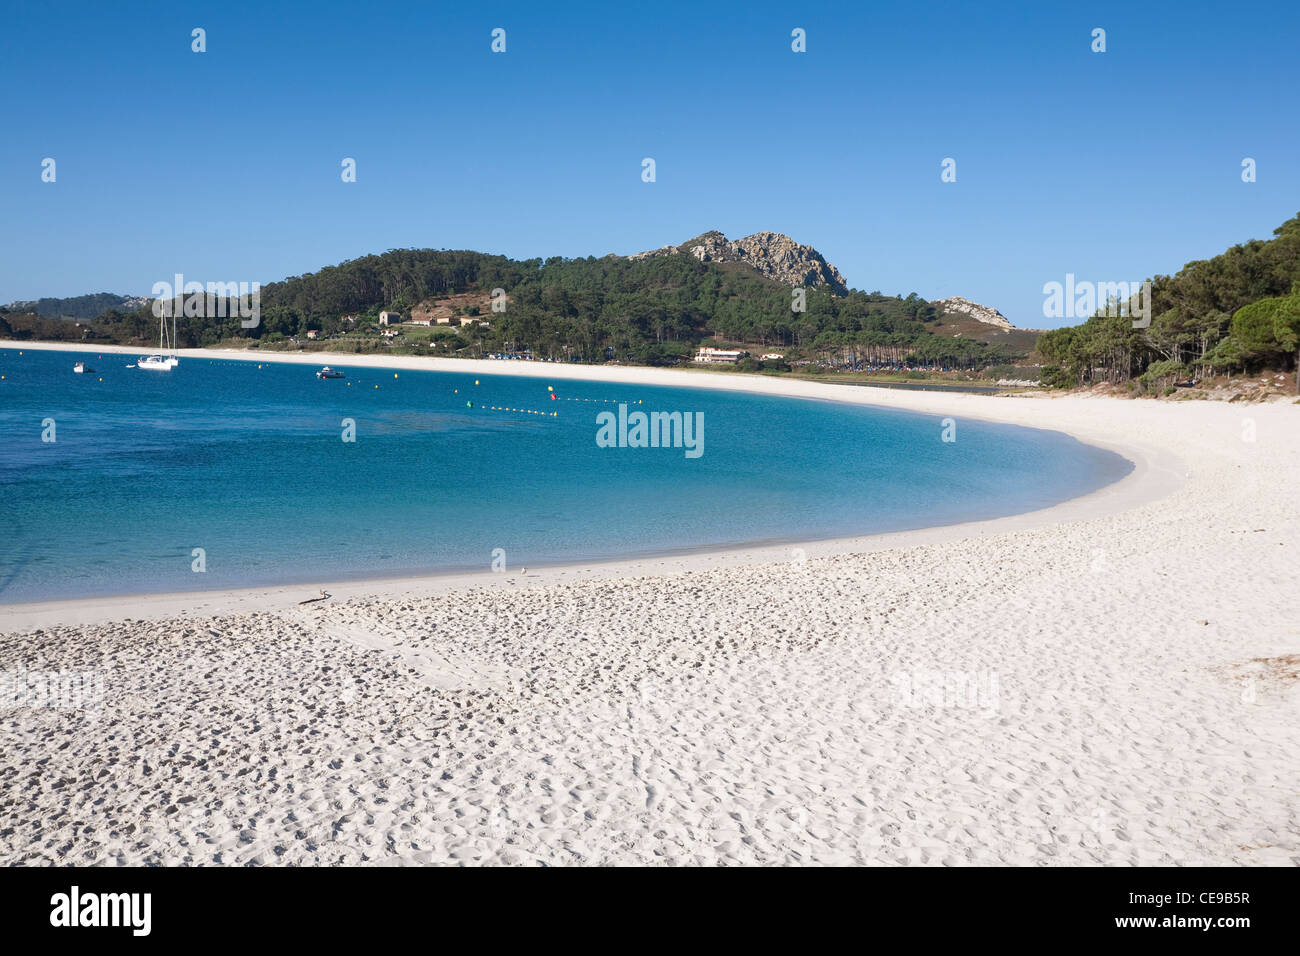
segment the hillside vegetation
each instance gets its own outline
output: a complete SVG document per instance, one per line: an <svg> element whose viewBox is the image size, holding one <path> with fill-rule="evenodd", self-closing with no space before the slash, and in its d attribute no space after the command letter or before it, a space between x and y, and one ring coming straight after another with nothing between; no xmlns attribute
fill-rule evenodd
<svg viewBox="0 0 1300 956"><path fill-rule="evenodd" d="M478 322L432 339L441 354L477 355L492 352L527 350L538 357L589 362L615 360L657 365L679 362L703 342L742 343L797 351L822 362L917 363L972 369L1007 360L1007 350L981 341L935 334L936 309L915 294L903 297L854 290L837 297L825 285L807 289L805 312L792 312L790 287L761 276L737 263L705 263L686 255L663 255L634 260L620 257L516 260L470 251L402 249L352 260L263 287L259 328L242 330L238 319L178 318L178 341L183 346L211 345L239 338L273 342L317 330L324 337L367 334L382 309L403 312L469 291L488 297L493 289L505 289L508 303L505 312L480 311ZM81 330L8 318L13 331L43 337L139 344L157 343L157 320L146 306L136 311L109 310Z"/></svg>
<svg viewBox="0 0 1300 956"><path fill-rule="evenodd" d="M1295 367L1300 388L1300 244L1300 214L1277 227L1271 240L1251 240L1212 258L1190 262L1176 276L1156 276L1152 281L1152 322L1147 329L1134 329L1131 318L1096 314L1080 325L1046 332L1039 338L1038 351L1055 366L1044 369L1043 383L1063 386L1135 382L1143 388L1168 388L1173 381L1229 373Z"/></svg>

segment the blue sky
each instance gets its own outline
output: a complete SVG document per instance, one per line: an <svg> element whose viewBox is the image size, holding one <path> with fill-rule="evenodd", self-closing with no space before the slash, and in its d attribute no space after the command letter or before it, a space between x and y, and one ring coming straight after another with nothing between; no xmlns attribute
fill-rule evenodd
<svg viewBox="0 0 1300 956"><path fill-rule="evenodd" d="M143 294L178 271L197 281L271 281L395 246L470 248L517 257L627 254L718 229L732 238L769 228L816 247L858 288L938 298L958 294L997 307L1019 326L1044 327L1042 285L1053 280L1127 281L1166 272L1272 230L1300 210L1300 147L1294 55L1300 4L1114 3L653 3L633 4L245 3L6 4L0 22L0 301L103 291ZM507 29L507 53L489 52L493 27ZM190 52L193 27L207 30L207 53ZM342 158L357 160L357 183L340 181ZM1242 158L1257 160L1258 182L1241 182ZM1090 52L1093 28L1107 30L1107 53ZM657 182L641 182L641 158L656 159ZM957 182L939 181L944 157L957 160ZM43 158L57 160L57 182L40 182ZM789 49L794 27L807 30L807 53Z"/></svg>

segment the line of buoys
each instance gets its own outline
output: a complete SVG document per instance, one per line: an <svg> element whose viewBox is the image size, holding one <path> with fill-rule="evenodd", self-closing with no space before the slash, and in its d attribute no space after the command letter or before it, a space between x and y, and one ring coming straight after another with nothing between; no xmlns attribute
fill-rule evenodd
<svg viewBox="0 0 1300 956"><path fill-rule="evenodd" d="M558 417L558 413L554 412L546 412L538 410L497 406L482 406L486 410L502 411L523 414L538 415L544 417ZM472 408L472 403L466 403Z"/></svg>
<svg viewBox="0 0 1300 956"><path fill-rule="evenodd" d="M566 397L559 400L589 403L630 404L642 404L644 400L635 400L629 401L625 400L570 397Z"/></svg>

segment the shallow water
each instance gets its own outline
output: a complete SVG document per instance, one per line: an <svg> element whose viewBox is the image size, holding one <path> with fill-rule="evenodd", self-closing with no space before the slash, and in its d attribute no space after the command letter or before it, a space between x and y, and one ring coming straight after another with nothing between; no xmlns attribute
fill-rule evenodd
<svg viewBox="0 0 1300 956"><path fill-rule="evenodd" d="M346 380L318 381L311 366L186 358L170 373L127 368L131 355L5 349L0 357L0 603L67 597L235 587L490 567L495 556L508 567L897 531L1026 512L1090 492L1129 473L1130 462L1061 434L961 419L956 422L956 442L943 442L940 417L852 405L704 390L563 381L524 378L357 368L340 364ZM677 448L597 447L597 414L627 410L703 413L702 455ZM355 441L344 441L344 418L355 421ZM97 373L73 374L76 360L85 359Z"/></svg>

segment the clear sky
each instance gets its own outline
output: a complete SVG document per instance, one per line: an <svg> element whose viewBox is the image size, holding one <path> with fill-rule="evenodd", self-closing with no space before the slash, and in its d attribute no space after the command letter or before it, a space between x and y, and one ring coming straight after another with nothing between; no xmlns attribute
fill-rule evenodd
<svg viewBox="0 0 1300 956"><path fill-rule="evenodd" d="M938 298L959 294L998 308L1019 326L1044 328L1042 285L1054 280L1128 281L1168 272L1249 238L1264 238L1300 209L1300 125L1297 121L1299 3L1108 2L608 3L264 2L14 3L0 14L0 302L103 291L143 294L178 271L197 281L271 281L395 247L469 248L522 258L633 253L717 229L734 238L768 228L818 248L857 288ZM344 157L357 160L357 183L340 181ZM807 30L807 53L791 52L793 28ZM941 160L955 158L957 182L941 183ZM207 53L190 51L194 27L206 29ZM1256 159L1258 182L1241 182L1244 157ZM489 50L494 27L506 29L506 53ZM642 158L656 160L657 182L642 182ZM1090 51L1096 27L1106 29L1106 53ZM45 157L56 160L56 182L40 181Z"/></svg>

